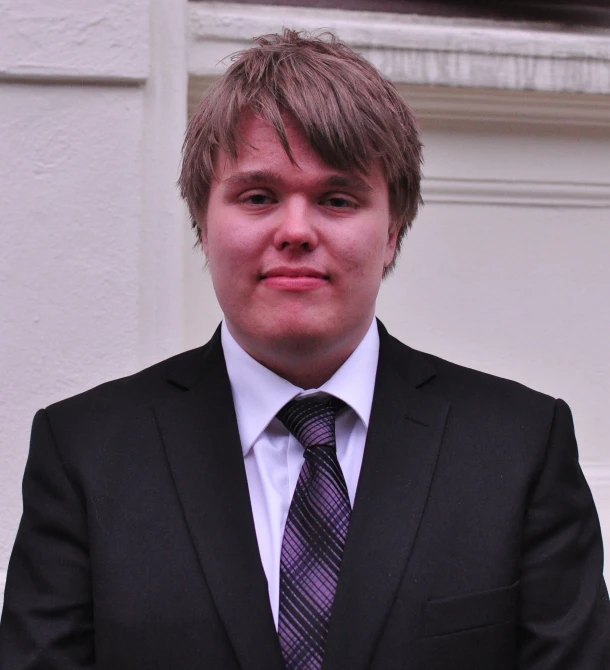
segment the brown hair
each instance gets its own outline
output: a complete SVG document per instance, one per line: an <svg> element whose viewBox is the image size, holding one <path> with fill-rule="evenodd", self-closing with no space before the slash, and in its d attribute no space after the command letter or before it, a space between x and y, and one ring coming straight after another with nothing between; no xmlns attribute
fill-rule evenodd
<svg viewBox="0 0 610 670"><path fill-rule="evenodd" d="M309 35L286 29L282 34L265 35L255 39L251 48L234 55L232 65L209 89L191 119L185 136L182 165L178 185L190 211L193 226L200 240L202 235L195 217L204 215L211 183L214 177L214 163L218 148L236 160L240 141L238 123L244 110L252 111L273 126L287 155L292 158L281 113L290 113L298 120L309 143L326 164L340 170L356 169L366 174L374 160L379 160L388 184L392 225L398 228L397 256L403 238L415 217L420 204L421 146L414 116L392 83L385 79L373 66L343 43L333 34Z"/></svg>

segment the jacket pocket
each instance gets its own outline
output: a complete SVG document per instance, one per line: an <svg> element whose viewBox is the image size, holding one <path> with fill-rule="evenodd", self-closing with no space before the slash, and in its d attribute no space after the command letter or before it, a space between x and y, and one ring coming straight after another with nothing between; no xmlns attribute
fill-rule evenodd
<svg viewBox="0 0 610 670"><path fill-rule="evenodd" d="M509 586L442 599L427 601L424 605L424 637L430 637L437 636L506 623L515 619L517 611L519 581Z"/></svg>

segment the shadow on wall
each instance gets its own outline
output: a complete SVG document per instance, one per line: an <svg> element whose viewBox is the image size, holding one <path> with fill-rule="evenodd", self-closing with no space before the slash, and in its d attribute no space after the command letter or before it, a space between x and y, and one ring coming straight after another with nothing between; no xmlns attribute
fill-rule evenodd
<svg viewBox="0 0 610 670"><path fill-rule="evenodd" d="M605 28L610 27L610 0L550 0L546 2L535 1L489 0L483 4L480 0L294 0L239 0L243 4L258 4L358 10L415 14L419 15L520 21L560 24L563 31L572 27ZM235 0L220 0L220 2L232 2Z"/></svg>

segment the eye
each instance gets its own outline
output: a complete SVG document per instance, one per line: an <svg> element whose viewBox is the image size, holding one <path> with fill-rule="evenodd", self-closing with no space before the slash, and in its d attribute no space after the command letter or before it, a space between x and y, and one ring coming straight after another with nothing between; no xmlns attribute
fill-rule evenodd
<svg viewBox="0 0 610 670"><path fill-rule="evenodd" d="M333 196L326 197L323 201L324 203L332 208L337 209L345 209L356 208L359 206L357 202L350 198L340 195L331 195Z"/></svg>
<svg viewBox="0 0 610 670"><path fill-rule="evenodd" d="M248 204L257 206L266 205L272 202L272 198L268 195L264 193L251 193L242 198L241 202Z"/></svg>

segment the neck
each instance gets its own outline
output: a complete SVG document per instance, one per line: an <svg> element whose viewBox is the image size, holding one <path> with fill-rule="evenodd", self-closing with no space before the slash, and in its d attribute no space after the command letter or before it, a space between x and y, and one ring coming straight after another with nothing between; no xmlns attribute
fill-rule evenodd
<svg viewBox="0 0 610 670"><path fill-rule="evenodd" d="M328 360L321 359L315 360L308 356L303 359L290 358L290 360L281 360L276 357L272 360L256 359L260 363L294 385L305 390L318 388L331 378L352 353L350 350L346 355Z"/></svg>
<svg viewBox="0 0 610 670"><path fill-rule="evenodd" d="M240 346L259 363L294 385L306 390L318 388L331 378L358 346L368 329L368 327L351 333L341 341L329 343L325 340L296 340L292 338L286 341L282 340L268 344L255 341L240 336L230 329L231 333Z"/></svg>

